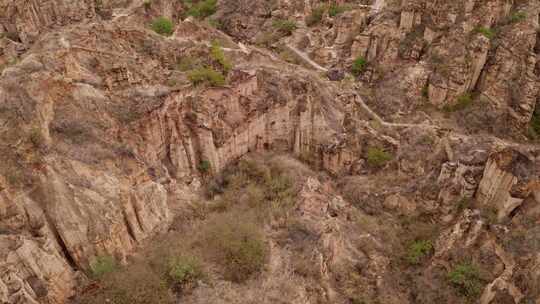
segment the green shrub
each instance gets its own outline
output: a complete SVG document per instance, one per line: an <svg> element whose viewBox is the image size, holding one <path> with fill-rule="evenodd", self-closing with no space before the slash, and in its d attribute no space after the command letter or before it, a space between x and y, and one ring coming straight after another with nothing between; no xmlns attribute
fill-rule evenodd
<svg viewBox="0 0 540 304"><path fill-rule="evenodd" d="M294 21L278 19L273 22L273 27L277 29L279 31L286 35L291 35L293 31L297 29L297 25Z"/></svg>
<svg viewBox="0 0 540 304"><path fill-rule="evenodd" d="M153 31L161 35L168 36L172 35L174 28L173 22L169 19L165 17L158 17L152 22L151 27Z"/></svg>
<svg viewBox="0 0 540 304"><path fill-rule="evenodd" d="M392 158L391 154L387 152L380 148L372 147L368 149L367 156L367 161L369 165L376 167L380 167L382 166L392 159Z"/></svg>
<svg viewBox="0 0 540 304"><path fill-rule="evenodd" d="M449 112L461 111L462 110L469 107L473 102L473 96L469 93L464 93L460 95L457 98L456 104L452 105L445 105L443 109L444 111Z"/></svg>
<svg viewBox="0 0 540 304"><path fill-rule="evenodd" d="M206 250L224 270L223 274L225 279L235 282L243 282L262 270L265 264L267 257L267 249L260 228L250 220L244 218L240 220L237 215L224 215L211 221L205 233L205 242Z"/></svg>
<svg viewBox="0 0 540 304"><path fill-rule="evenodd" d="M455 266L453 270L448 274L448 278L451 284L456 287L459 293L469 298L476 298L480 294L482 285L482 281L480 276L480 272L477 267L470 263L460 263Z"/></svg>
<svg viewBox="0 0 540 304"><path fill-rule="evenodd" d="M486 38L491 39L495 38L496 34L495 30L489 28L483 27L478 27L474 29L474 32L477 33L481 34L486 37Z"/></svg>
<svg viewBox="0 0 540 304"><path fill-rule="evenodd" d="M200 261L197 257L191 256L182 256L173 259L169 264L168 276L174 283L182 285L186 284L193 283L197 280L203 278L203 273L202 266Z"/></svg>
<svg viewBox="0 0 540 304"><path fill-rule="evenodd" d="M359 76L364 70L367 64L367 62L365 58L363 57L357 57L353 62L351 69L351 73L356 76Z"/></svg>
<svg viewBox="0 0 540 304"><path fill-rule="evenodd" d="M331 4L329 8L329 15L330 17L334 17L336 16L352 9L350 6L345 5Z"/></svg>
<svg viewBox="0 0 540 304"><path fill-rule="evenodd" d="M199 164L199 171L201 171L203 173L208 173L211 169L211 165L210 161L206 160L202 160Z"/></svg>
<svg viewBox="0 0 540 304"><path fill-rule="evenodd" d="M151 0L144 0L143 3L144 7L147 9L151 7Z"/></svg>
<svg viewBox="0 0 540 304"><path fill-rule="evenodd" d="M314 8L311 13L306 19L306 25L310 27L315 25L321 22L323 17L326 10L326 7L324 6L319 6L321 7Z"/></svg>
<svg viewBox="0 0 540 304"><path fill-rule="evenodd" d="M222 66L224 72L227 73L232 69L232 65L230 61L226 58L222 48L216 40L212 44L210 52L210 56L211 58Z"/></svg>
<svg viewBox="0 0 540 304"><path fill-rule="evenodd" d="M116 261L113 257L109 256L98 256L92 264L91 262L90 269L92 277L97 278L99 278L106 274L113 272L118 268Z"/></svg>
<svg viewBox="0 0 540 304"><path fill-rule="evenodd" d="M226 83L224 75L217 71L208 67L203 68L197 68L188 72L188 79L195 85L203 84L204 83L208 83L214 86L222 86Z"/></svg>
<svg viewBox="0 0 540 304"><path fill-rule="evenodd" d="M217 10L217 0L204 0L198 2L194 4L191 3L191 1L184 1L185 3L188 7L188 9L186 13L187 16L192 16L199 19L203 19L214 14Z"/></svg>
<svg viewBox="0 0 540 304"><path fill-rule="evenodd" d="M407 262L414 265L419 264L423 259L425 257L430 254L433 248L431 241L427 240L418 240L416 241L415 241L409 246L406 257Z"/></svg>

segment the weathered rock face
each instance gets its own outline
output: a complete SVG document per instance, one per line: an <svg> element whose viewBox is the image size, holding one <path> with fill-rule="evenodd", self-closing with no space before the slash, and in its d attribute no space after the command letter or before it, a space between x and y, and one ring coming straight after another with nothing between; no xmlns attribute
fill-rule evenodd
<svg viewBox="0 0 540 304"><path fill-rule="evenodd" d="M101 256L111 256L122 262L151 236L167 230L178 210L195 198L205 174L218 174L227 164L251 152L273 151L291 153L334 177L349 176L355 183L344 201L330 186L310 178L296 203L298 218L318 240L314 246L320 281L316 282L320 298L309 298L300 282L290 303L346 303L353 300L352 285L362 285L367 296L388 303L431 303L441 299L433 295L445 284L440 268L453 263L456 251L483 248L470 256L481 261L483 253L496 259L483 266L492 268L480 298L482 304L495 303L506 293L515 303L540 297L540 278L537 231L540 199L540 163L537 143L515 144L510 139L523 140L539 102L539 3L532 1L363 1L331 16L326 8L319 22L309 27L304 22L323 1L220 1L214 19L220 22L220 31L192 18L180 20L186 9L180 1L34 1L0 0L0 259L0 303L62 303L73 294L90 266ZM435 243L432 261L421 266L422 278L413 283L392 279L393 273L410 273L391 252L404 251L407 245L382 242L386 225L391 236L402 234L403 223L426 217L442 231L430 237ZM203 66L212 66L211 42L219 41L233 66L224 86L197 86L190 84L188 72L178 67L195 58ZM165 16L175 21L175 34L164 38L150 31L148 24L157 16ZM352 204L381 221L358 235L352 217L376 221L352 209ZM275 24L278 19L294 20L298 27L289 37ZM346 266L358 270L356 282L344 281L339 272ZM348 74L352 61L361 56L367 61L358 75ZM305 66L283 62L283 50L291 51ZM450 290L441 296L454 304L461 300ZM462 111L443 118L438 109ZM496 220L474 209L495 211ZM279 272L283 265L277 264L272 271ZM435 276L435 284L425 283ZM269 48L254 47L254 42Z"/></svg>
<svg viewBox="0 0 540 304"><path fill-rule="evenodd" d="M295 20L302 28L293 33L292 37L275 41L279 36L270 43L276 46L281 42L290 43L302 50L317 62L328 68L337 67L347 70L352 60L362 56L369 64L361 76L365 84L375 88L373 96L387 106L380 106L383 114L390 118L399 119L401 115L412 112L427 103L441 109L450 109L462 106L463 96L471 95L478 107L485 110L481 115L475 111L466 112L462 121L463 127L476 131L483 128L495 133L517 136L526 134L539 92L537 67L538 61L537 35L539 6L535 1L508 2L496 0L487 2L469 1L448 2L444 1L414 1L375 1L370 5L349 3L349 10L334 16L324 13L320 22L306 28L302 26L314 9L324 4L318 1L300 2L278 1L272 7L263 7L262 2L238 3L235 7L233 20L242 19L248 23L258 25L245 32L239 31L237 26L225 26L223 30L235 37L246 39L253 36L253 42L270 39L273 31L272 22L260 20L262 16L266 18ZM225 22L229 21L227 8L232 6L224 5L223 12L217 18ZM493 121L508 127L485 126ZM422 76L410 80L413 74ZM256 16L258 21L249 23Z"/></svg>
<svg viewBox="0 0 540 304"><path fill-rule="evenodd" d="M251 151L274 150L300 153L331 142L342 128L343 106L334 100L325 85L307 72L298 72L277 66L269 57L262 55L260 64L251 64L238 48L229 50L244 67L231 72L230 87L214 88L168 87L157 84L168 78L167 67L176 62L174 50L185 47L207 53L209 47L204 44L192 46L186 33L168 42L140 29L128 34L115 30L115 21L61 32L60 37L51 35L35 44L36 51L26 57L17 65L4 70L0 97L3 109L2 123L20 132L3 132L6 165L2 171L6 218L2 222L13 245L2 247L2 254L7 254L6 261L1 264L4 273L2 295L10 303L23 303L14 298L19 297L32 301L46 299L52 303L60 303L73 292L75 271L88 269L98 256L113 256L121 262L140 243L157 232L166 230L172 219L171 202L180 201L185 185L198 183L200 162L208 161L216 173L228 163ZM27 264L40 259L53 259L48 267L22 268L15 263ZM90 31L101 31L102 35L92 43L82 43ZM38 277L38 288L49 290L47 294L33 288L31 281ZM13 261L12 249L21 247L18 261ZM21 289L10 285L12 276L16 276ZM193 25L196 36L206 29ZM26 108L20 117L13 111L20 107ZM35 240L35 225L43 230ZM169 49L160 54L153 47ZM133 39L141 41L131 47ZM143 45L152 45L150 50Z"/></svg>
<svg viewBox="0 0 540 304"><path fill-rule="evenodd" d="M533 198L538 203L535 193L539 192L538 185L539 167L538 163L517 151L507 150L493 154L488 161L485 168L482 180L478 188L476 197L479 204L485 206L495 209L499 219L507 217L517 208L523 203L524 199Z"/></svg>

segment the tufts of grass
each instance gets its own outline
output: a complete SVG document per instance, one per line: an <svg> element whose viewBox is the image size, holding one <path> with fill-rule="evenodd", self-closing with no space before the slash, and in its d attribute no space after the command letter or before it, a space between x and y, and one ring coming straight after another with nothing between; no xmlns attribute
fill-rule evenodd
<svg viewBox="0 0 540 304"><path fill-rule="evenodd" d="M478 297L481 291L482 282L479 269L471 263L466 262L457 264L448 274L448 279L451 284L457 289L460 294L468 298L474 299Z"/></svg>
<svg viewBox="0 0 540 304"><path fill-rule="evenodd" d="M433 246L430 240L417 240L412 243L409 247L407 252L406 259L409 264L414 265L420 264L423 259L428 255L430 254L433 249Z"/></svg>
<svg viewBox="0 0 540 304"><path fill-rule="evenodd" d="M279 19L274 21L272 25L275 28L280 32L286 35L291 35L297 28L296 22L288 20Z"/></svg>
<svg viewBox="0 0 540 304"><path fill-rule="evenodd" d="M353 62L351 69L351 73L356 76L358 76L363 73L367 64L367 62L365 58L363 57L357 57Z"/></svg>
<svg viewBox="0 0 540 304"><path fill-rule="evenodd" d="M381 167L386 164L386 163L392 159L392 155L389 153L380 148L374 147L370 147L367 152L367 161L370 166L377 167Z"/></svg>
<svg viewBox="0 0 540 304"><path fill-rule="evenodd" d="M162 16L157 18L151 23L151 27L153 31L161 35L168 36L172 35L174 31L174 27L173 22L169 19L165 17Z"/></svg>
<svg viewBox="0 0 540 304"><path fill-rule="evenodd" d="M192 16L198 19L203 19L214 14L217 10L217 0L206 0L200 1L194 4L191 0L185 0L184 3L188 8L186 15L188 16Z"/></svg>
<svg viewBox="0 0 540 304"><path fill-rule="evenodd" d="M491 39L495 38L496 34L496 32L494 29L483 27L476 27L474 30L475 33L481 34L487 38L491 40Z"/></svg>
<svg viewBox="0 0 540 304"><path fill-rule="evenodd" d="M207 83L213 86L222 86L226 84L225 78L223 74L209 67L203 67L197 68L192 70L188 72L188 79L195 85L199 85L205 83Z"/></svg>

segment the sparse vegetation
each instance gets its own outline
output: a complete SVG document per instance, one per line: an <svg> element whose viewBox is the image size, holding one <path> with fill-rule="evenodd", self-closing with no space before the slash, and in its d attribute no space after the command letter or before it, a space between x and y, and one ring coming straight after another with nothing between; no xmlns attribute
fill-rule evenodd
<svg viewBox="0 0 540 304"><path fill-rule="evenodd" d="M456 103L453 105L446 105L442 108L446 112L453 112L460 111L469 107L473 102L473 98L472 94L468 93L463 93L457 97Z"/></svg>
<svg viewBox="0 0 540 304"><path fill-rule="evenodd" d="M351 69L351 73L356 76L358 76L363 73L367 64L367 62L365 58L363 57L357 57L353 62Z"/></svg>
<svg viewBox="0 0 540 304"><path fill-rule="evenodd" d="M225 74L226 74L232 69L232 65L230 61L226 58L222 48L218 42L214 41L215 42L212 42L210 53L210 57L219 64L222 68Z"/></svg>
<svg viewBox="0 0 540 304"><path fill-rule="evenodd" d="M149 9L150 8L152 3L151 0L144 0L143 3L144 7L147 9Z"/></svg>
<svg viewBox="0 0 540 304"><path fill-rule="evenodd" d="M222 86L226 84L225 77L221 73L209 67L200 67L202 68L197 68L188 72L188 79L195 85L199 85L204 83L208 83L213 86Z"/></svg>
<svg viewBox="0 0 540 304"><path fill-rule="evenodd" d="M123 269L104 275L99 282L99 291L86 293L79 298L77 303L86 304L106 303L117 304L171 304L175 303L174 298L170 292L167 285L158 272L153 269L147 263L137 262Z"/></svg>
<svg viewBox="0 0 540 304"><path fill-rule="evenodd" d="M252 221L246 219L239 221L237 217L228 214L213 219L208 225L204 234L205 251L214 259L216 263L223 267L223 276L228 280L235 282L243 282L262 270L265 264L267 256L267 249L260 228Z"/></svg>
<svg viewBox="0 0 540 304"><path fill-rule="evenodd" d="M291 35L297 28L296 22L288 20L278 19L279 20L274 20L273 25L273 27L277 29L280 32L286 35Z"/></svg>
<svg viewBox="0 0 540 304"><path fill-rule="evenodd" d="M113 257L109 256L98 256L92 264L91 262L90 269L92 277L97 278L99 278L106 274L110 273L116 270L117 270L118 266L115 259Z"/></svg>
<svg viewBox="0 0 540 304"><path fill-rule="evenodd" d="M486 38L491 39L495 38L496 35L496 31L494 29L483 27L478 27L474 29L475 34L476 33L481 34L486 37Z"/></svg>
<svg viewBox="0 0 540 304"><path fill-rule="evenodd" d="M425 257L430 254L433 248L431 241L427 240L417 240L412 243L409 247L407 252L406 259L409 264L415 265L420 263L424 258Z"/></svg>
<svg viewBox="0 0 540 304"><path fill-rule="evenodd" d="M162 16L157 18L151 23L151 27L153 31L161 35L168 36L172 35L174 28L173 22L169 19L165 17Z"/></svg>
<svg viewBox="0 0 540 304"><path fill-rule="evenodd" d="M328 12L330 17L334 17L336 16L352 9L353 8L347 5L331 4L329 7Z"/></svg>
<svg viewBox="0 0 540 304"><path fill-rule="evenodd" d="M458 292L465 297L473 299L477 297L481 293L482 282L479 269L471 263L466 262L464 263L460 263L455 266L452 271L449 272L448 277L449 280L452 285L457 288Z"/></svg>
<svg viewBox="0 0 540 304"><path fill-rule="evenodd" d="M310 27L320 23L322 20L327 7L324 6L320 6L318 7L313 9L311 13L306 19L306 25Z"/></svg>
<svg viewBox="0 0 540 304"><path fill-rule="evenodd" d="M380 148L374 147L370 147L367 152L367 161L370 166L377 167L381 167L386 164L386 163L392 159L392 155L389 153Z"/></svg>
<svg viewBox="0 0 540 304"><path fill-rule="evenodd" d="M183 285L190 284L194 284L196 280L203 278L203 273L201 261L197 257L191 256L181 256L172 259L169 264L168 277L176 284Z"/></svg>
<svg viewBox="0 0 540 304"><path fill-rule="evenodd" d="M190 0L184 0L184 4L188 7L186 14L188 16L192 16L199 19L203 19L214 14L217 10L217 0L204 0L194 3Z"/></svg>

